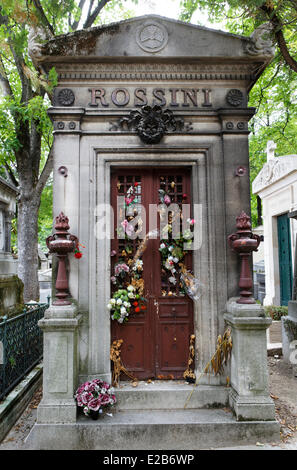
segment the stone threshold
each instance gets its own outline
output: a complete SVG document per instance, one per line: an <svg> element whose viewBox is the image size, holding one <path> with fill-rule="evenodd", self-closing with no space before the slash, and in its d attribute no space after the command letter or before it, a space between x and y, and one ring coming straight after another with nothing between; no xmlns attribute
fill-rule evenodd
<svg viewBox="0 0 297 470"><path fill-rule="evenodd" d="M184 409L185 405L187 409L214 408L224 407L228 406L230 388L218 385L200 385L195 386L183 381L165 381L157 380L150 383L141 380L136 387L128 383L121 382L120 387L115 389L115 394L117 398L117 410L142 410L151 409L155 410L174 409Z"/></svg>
<svg viewBox="0 0 297 470"><path fill-rule="evenodd" d="M42 385L42 378L43 364L40 363L14 388L0 404L0 442L2 441L19 418L29 403L36 390Z"/></svg>

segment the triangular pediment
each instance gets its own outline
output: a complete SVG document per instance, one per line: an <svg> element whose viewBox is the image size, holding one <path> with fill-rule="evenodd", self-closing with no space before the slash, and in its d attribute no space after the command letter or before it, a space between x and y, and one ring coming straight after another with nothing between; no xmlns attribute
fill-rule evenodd
<svg viewBox="0 0 297 470"><path fill-rule="evenodd" d="M43 62L47 57L56 58L56 61L67 60L67 58L107 60L111 58L123 59L136 58L149 60L153 57L162 59L201 60L207 59L236 60L255 60L255 56L262 59L261 62L269 62L272 52L266 47L262 48L257 45L255 40L245 37L154 15L148 15L129 19L123 21L59 36L42 45L39 61Z"/></svg>

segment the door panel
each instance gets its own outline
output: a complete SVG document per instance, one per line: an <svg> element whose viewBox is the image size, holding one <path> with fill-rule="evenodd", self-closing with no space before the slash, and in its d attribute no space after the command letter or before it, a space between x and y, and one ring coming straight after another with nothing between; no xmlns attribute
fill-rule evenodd
<svg viewBox="0 0 297 470"><path fill-rule="evenodd" d="M280 289L281 305L288 305L288 301L291 300L292 292L292 264L291 247L290 226L290 222L287 214L283 214L277 218L278 230L279 261L280 283Z"/></svg>
<svg viewBox="0 0 297 470"><path fill-rule="evenodd" d="M112 340L123 339L122 352L122 359L125 367L140 379L164 377L181 378L187 366L189 347L189 338L193 331L193 304L191 299L185 295L178 274L175 274L176 282L172 282L171 272L165 269L160 250L160 236L156 239L150 239L142 256L143 265L144 295L146 299L146 311L130 314L127 324L120 324L115 320L111 321ZM182 208L182 203L190 203L191 196L190 177L190 171L186 169L174 168L160 169L123 169L116 169L112 175L112 205L116 209L116 195L126 196L132 185L137 184L137 196L133 204L134 209L139 202L145 207L148 225L149 204L160 204L160 189L164 191L169 195L171 202L177 204ZM111 249L116 251L116 256L112 257L112 270L127 248L127 240L117 240L116 233L111 245ZM137 239L128 242L130 257L135 254L142 240ZM189 251L184 258L184 263L188 269L192 269L192 256ZM170 246L170 236L166 243Z"/></svg>

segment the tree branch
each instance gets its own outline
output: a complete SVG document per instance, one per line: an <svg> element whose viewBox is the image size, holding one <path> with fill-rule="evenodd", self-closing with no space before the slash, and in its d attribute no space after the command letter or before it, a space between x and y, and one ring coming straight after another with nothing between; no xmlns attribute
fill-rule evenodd
<svg viewBox="0 0 297 470"><path fill-rule="evenodd" d="M52 147L49 152L48 157L40 176L35 189L35 193L38 198L40 197L46 183L53 169L53 152Z"/></svg>
<svg viewBox="0 0 297 470"><path fill-rule="evenodd" d="M38 15L44 27L50 32L53 37L54 35L54 30L52 26L48 20L46 16L39 0L33 0L33 3L37 11L37 15Z"/></svg>
<svg viewBox="0 0 297 470"><path fill-rule="evenodd" d="M82 11L84 7L86 0L80 0L78 7L80 10L81 11L79 19L74 21L73 22L70 26L71 26L72 30L76 30L78 26L81 19L82 13Z"/></svg>
<svg viewBox="0 0 297 470"><path fill-rule="evenodd" d="M13 94L9 81L7 77L6 71L4 66L2 58L0 56L0 81L2 88L2 89L4 96L13 96Z"/></svg>
<svg viewBox="0 0 297 470"><path fill-rule="evenodd" d="M296 72L297 72L297 62L291 55L288 48L282 29L283 25L276 13L276 11L272 6L268 6L266 3L259 8L267 15L270 22L273 28L273 32L282 55L285 61L290 68Z"/></svg>
<svg viewBox="0 0 297 470"><path fill-rule="evenodd" d="M95 20L100 12L104 7L110 0L101 0L98 4L96 8L94 9L93 13L89 14L83 26L84 29L88 28L92 26Z"/></svg>

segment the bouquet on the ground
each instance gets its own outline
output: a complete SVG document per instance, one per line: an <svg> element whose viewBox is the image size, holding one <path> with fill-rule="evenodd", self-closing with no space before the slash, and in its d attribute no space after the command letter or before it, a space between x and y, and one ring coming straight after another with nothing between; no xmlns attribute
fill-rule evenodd
<svg viewBox="0 0 297 470"><path fill-rule="evenodd" d="M116 402L116 398L114 394L114 389L106 382L100 379L94 379L94 380L86 382L79 386L74 396L76 400L78 407L82 407L85 415L88 415L92 412L102 412L106 408L115 404Z"/></svg>

